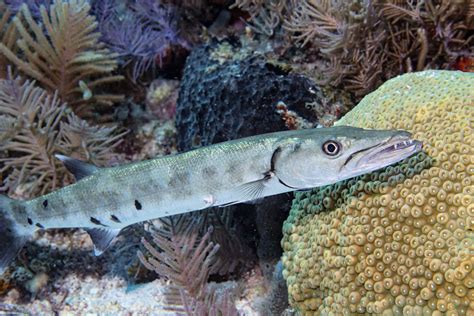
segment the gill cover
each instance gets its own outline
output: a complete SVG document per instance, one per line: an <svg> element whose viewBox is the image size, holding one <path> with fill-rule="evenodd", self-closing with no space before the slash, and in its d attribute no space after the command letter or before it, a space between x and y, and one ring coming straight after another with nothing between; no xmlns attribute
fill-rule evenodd
<svg viewBox="0 0 474 316"><path fill-rule="evenodd" d="M322 141L315 139L291 138L280 143L274 152L272 159L273 170L275 175L281 183L289 188L298 190L310 188L331 182L337 182L338 180L335 173L330 169L335 169L334 161L341 156L341 148L336 149L340 152L334 155L329 155L324 152L322 148L323 143L328 139ZM336 143L340 146L342 144Z"/></svg>
<svg viewBox="0 0 474 316"><path fill-rule="evenodd" d="M411 139L411 135L405 131L385 130L368 130L346 126L309 130L296 136L279 139L275 144L275 150L272 159L273 172L282 184L290 188L298 190L306 189L324 185L332 184L345 179L376 170L397 162L413 154L421 149L420 143Z"/></svg>

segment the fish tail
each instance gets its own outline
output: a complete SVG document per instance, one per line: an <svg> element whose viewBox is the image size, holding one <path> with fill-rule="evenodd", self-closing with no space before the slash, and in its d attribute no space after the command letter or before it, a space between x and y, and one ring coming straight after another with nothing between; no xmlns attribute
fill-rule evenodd
<svg viewBox="0 0 474 316"><path fill-rule="evenodd" d="M12 215L12 205L23 202L13 200L4 195L0 195L0 276L22 248L29 238L33 231L29 232L17 222Z"/></svg>

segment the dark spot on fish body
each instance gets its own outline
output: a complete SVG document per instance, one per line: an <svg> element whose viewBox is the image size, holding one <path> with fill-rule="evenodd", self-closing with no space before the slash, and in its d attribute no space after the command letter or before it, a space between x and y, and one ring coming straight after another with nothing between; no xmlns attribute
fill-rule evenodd
<svg viewBox="0 0 474 316"><path fill-rule="evenodd" d="M175 175L173 178L172 176L168 182L168 185L169 189L173 189L179 186L179 182L177 177Z"/></svg>
<svg viewBox="0 0 474 316"><path fill-rule="evenodd" d="M90 217L90 220L93 224L102 226L107 227L109 226L105 225L102 223L97 219L93 217Z"/></svg>
<svg viewBox="0 0 474 316"><path fill-rule="evenodd" d="M26 209L22 204L18 203L12 203L11 207L13 212L16 214L23 215L27 214L26 213Z"/></svg>
<svg viewBox="0 0 474 316"><path fill-rule="evenodd" d="M111 189L110 190L106 190L101 192L100 194L101 198L101 204L106 205L110 209L116 209L118 206L119 200L120 202L123 198L124 197L115 190Z"/></svg>
<svg viewBox="0 0 474 316"><path fill-rule="evenodd" d="M235 179L239 179L238 183L239 182L242 181L243 177L241 166L237 163L231 163L225 170L224 175L230 179L231 180ZM251 164L254 162L249 162L247 163Z"/></svg>
<svg viewBox="0 0 474 316"><path fill-rule="evenodd" d="M90 217L90 221L94 224L99 225L101 224L100 221L93 217Z"/></svg>
<svg viewBox="0 0 474 316"><path fill-rule="evenodd" d="M224 175L227 179L225 179L225 182L230 183L241 183L243 180L243 175L241 171L236 165L231 163L226 169Z"/></svg>
<svg viewBox="0 0 474 316"><path fill-rule="evenodd" d="M141 210L142 208L142 207L141 203L137 200L135 200L134 205L135 203L135 207L137 210Z"/></svg>
<svg viewBox="0 0 474 316"><path fill-rule="evenodd" d="M154 179L150 179L147 181L141 181L130 188L130 192L131 196L141 196L156 192L159 190L159 185Z"/></svg>
<svg viewBox="0 0 474 316"><path fill-rule="evenodd" d="M47 208L48 204L48 200L46 199L45 199L42 204L44 208Z"/></svg>
<svg viewBox="0 0 474 316"><path fill-rule="evenodd" d="M217 169L215 167L211 166L207 166L202 169L202 175L204 178L208 178L215 177L217 174Z"/></svg>
<svg viewBox="0 0 474 316"><path fill-rule="evenodd" d="M110 218L111 218L111 220L117 223L121 223L121 222L118 217L112 214Z"/></svg>
<svg viewBox="0 0 474 316"><path fill-rule="evenodd" d="M150 183L140 183L136 185L136 190L141 193L146 192L147 192L147 191L150 187L151 186Z"/></svg>
<svg viewBox="0 0 474 316"><path fill-rule="evenodd" d="M33 223L32 219L28 217L27 220L27 221L29 225L33 225Z"/></svg>
<svg viewBox="0 0 474 316"><path fill-rule="evenodd" d="M229 164L225 171L226 174L230 174L232 175L236 173L237 172L237 168L236 168L235 164L231 163L232 164Z"/></svg>
<svg viewBox="0 0 474 316"><path fill-rule="evenodd" d="M170 189L178 189L190 184L191 180L190 179L190 175L189 171L177 171L171 179L170 178L169 185Z"/></svg>
<svg viewBox="0 0 474 316"><path fill-rule="evenodd" d="M67 209L70 204L71 206L71 203L66 201L62 196L58 196L56 195L53 200L48 200L47 207L44 207L44 211L48 212L49 213L54 212L57 210L63 211L63 210Z"/></svg>
<svg viewBox="0 0 474 316"><path fill-rule="evenodd" d="M41 229L44 229L44 226L39 223L36 223L36 226Z"/></svg>

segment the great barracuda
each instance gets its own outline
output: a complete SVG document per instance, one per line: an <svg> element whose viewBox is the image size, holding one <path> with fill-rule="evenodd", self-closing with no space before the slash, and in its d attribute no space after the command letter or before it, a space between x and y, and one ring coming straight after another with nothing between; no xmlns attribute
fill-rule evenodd
<svg viewBox="0 0 474 316"><path fill-rule="evenodd" d="M56 191L28 201L18 201L0 195L0 273L4 270L36 229L81 227L88 232L94 244L95 255L99 255L106 249L122 228L137 222L203 209L213 206L224 206L291 191L302 190L330 184L375 170L397 162L421 150L421 142L411 139L409 132L399 131L366 130L350 127L333 127L271 133L225 142L183 153L111 168L99 168L65 156L56 155L76 177L77 182Z"/></svg>

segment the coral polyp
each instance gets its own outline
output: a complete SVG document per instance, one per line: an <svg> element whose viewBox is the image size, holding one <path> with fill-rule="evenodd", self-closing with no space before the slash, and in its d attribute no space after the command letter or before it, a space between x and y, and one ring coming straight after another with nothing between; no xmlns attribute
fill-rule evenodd
<svg viewBox="0 0 474 316"><path fill-rule="evenodd" d="M336 124L368 128L403 129L413 132L415 138L423 141L425 151L398 164L367 175L296 195L289 218L285 223L282 245L285 251L283 261L291 303L306 315L313 312L342 314L361 313L391 313L408 315L446 313L453 315L467 315L474 312L472 304L474 292L474 241L473 225L474 217L474 149L472 118L474 114L474 75L465 73L442 71L428 71L404 75L391 80L362 100L360 104Z"/></svg>

